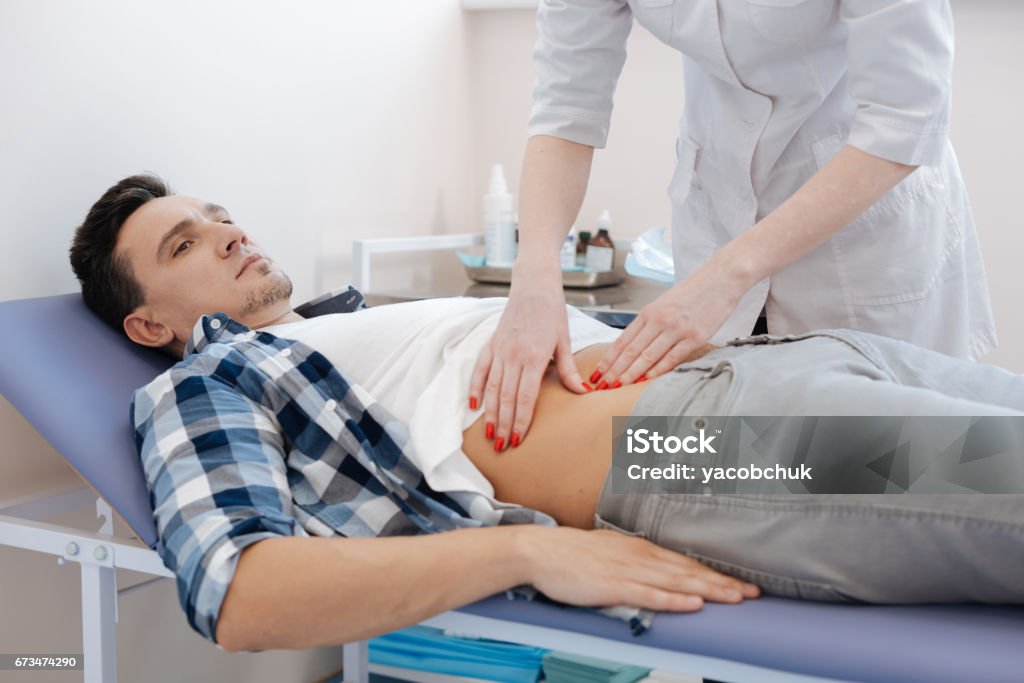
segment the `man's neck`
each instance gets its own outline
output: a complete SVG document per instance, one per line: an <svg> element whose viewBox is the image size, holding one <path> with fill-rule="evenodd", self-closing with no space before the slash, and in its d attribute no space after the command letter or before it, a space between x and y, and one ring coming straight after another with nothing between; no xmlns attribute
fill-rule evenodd
<svg viewBox="0 0 1024 683"><path fill-rule="evenodd" d="M272 313L259 316L253 316L251 320L246 321L246 325L252 329L258 329L274 325L296 322L306 320L302 316L294 312L294 310L289 309L279 313Z"/></svg>

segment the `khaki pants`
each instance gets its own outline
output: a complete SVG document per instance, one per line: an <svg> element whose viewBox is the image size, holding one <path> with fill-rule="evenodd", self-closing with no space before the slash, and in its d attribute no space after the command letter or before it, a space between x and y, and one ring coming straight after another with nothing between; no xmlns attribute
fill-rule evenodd
<svg viewBox="0 0 1024 683"><path fill-rule="evenodd" d="M612 493L610 476L601 493L594 524L644 538L694 557L719 570L760 586L766 593L812 600L882 603L959 602L1024 603L1024 495L975 494L829 495ZM1024 415L1024 377L996 367L965 362L876 335L846 331L823 331L806 335L760 336L735 342L652 382L635 407L632 415Z"/></svg>

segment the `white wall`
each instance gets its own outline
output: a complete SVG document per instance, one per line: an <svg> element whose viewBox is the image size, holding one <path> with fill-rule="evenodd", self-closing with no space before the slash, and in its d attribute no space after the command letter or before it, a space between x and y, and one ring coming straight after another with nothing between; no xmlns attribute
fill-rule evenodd
<svg viewBox="0 0 1024 683"><path fill-rule="evenodd" d="M1018 296L1024 284L1019 261L1024 251L1024 213L1020 208L1024 138L1019 122L1024 112L1024 90L1017 86L1024 57L1024 4L1016 0L953 0L957 34L953 137L973 204L987 268L1001 346L985 360L1024 373L1024 311ZM608 146L596 153L592 178L577 224L592 227L602 208L609 207L617 221L613 236L633 237L648 228L668 224L670 210L665 192L672 169L674 141L682 104L681 63L678 55L636 25L627 44L629 55L618 86ZM477 194L482 193L488 166L497 160L505 163L513 193L517 191L532 84L530 57L537 36L532 9L473 13L470 34L474 58L473 82L478 141L474 169Z"/></svg>
<svg viewBox="0 0 1024 683"><path fill-rule="evenodd" d="M295 281L297 302L349 276L348 246L355 237L465 230L476 208L464 198L471 183L470 86L464 15L458 0L393 0L387 3L310 0L298 3L246 0L157 2L153 0L0 0L0 300L73 291L77 288L66 259L72 231L98 196L121 177L148 169L165 176L179 193L197 195L221 203L280 259ZM122 680L194 680L313 681L340 667L338 652L276 653L228 657L189 631L170 583L127 596L120 615ZM81 651L77 567L57 567L54 558L0 547L0 651ZM0 499L77 480L62 459L30 429L5 400L0 402ZM76 680L75 675L35 674L33 681ZM88 526L89 509L67 518ZM120 586L135 580L122 573Z"/></svg>

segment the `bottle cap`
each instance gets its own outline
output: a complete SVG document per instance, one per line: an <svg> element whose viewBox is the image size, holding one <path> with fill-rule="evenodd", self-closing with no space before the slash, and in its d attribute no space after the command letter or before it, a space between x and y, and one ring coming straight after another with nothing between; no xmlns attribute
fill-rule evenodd
<svg viewBox="0 0 1024 683"><path fill-rule="evenodd" d="M504 176L502 163L492 165L490 181L489 194L505 194L508 192L507 187L507 183Z"/></svg>
<svg viewBox="0 0 1024 683"><path fill-rule="evenodd" d="M581 241L587 241L592 238L592 233L589 231L582 231L579 233L579 237Z"/></svg>
<svg viewBox="0 0 1024 683"><path fill-rule="evenodd" d="M604 209L597 219L597 227L600 229L610 229L612 226L612 220L609 209Z"/></svg>

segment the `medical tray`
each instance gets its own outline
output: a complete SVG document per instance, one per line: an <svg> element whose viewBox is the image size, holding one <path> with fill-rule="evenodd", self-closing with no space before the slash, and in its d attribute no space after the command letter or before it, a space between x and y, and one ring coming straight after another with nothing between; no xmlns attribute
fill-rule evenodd
<svg viewBox="0 0 1024 683"><path fill-rule="evenodd" d="M623 273L617 270L604 271L570 270L562 270L563 286L569 288L596 288L620 284L624 279ZM512 269L486 266L475 267L463 264L468 277L477 282L503 284L511 284Z"/></svg>

